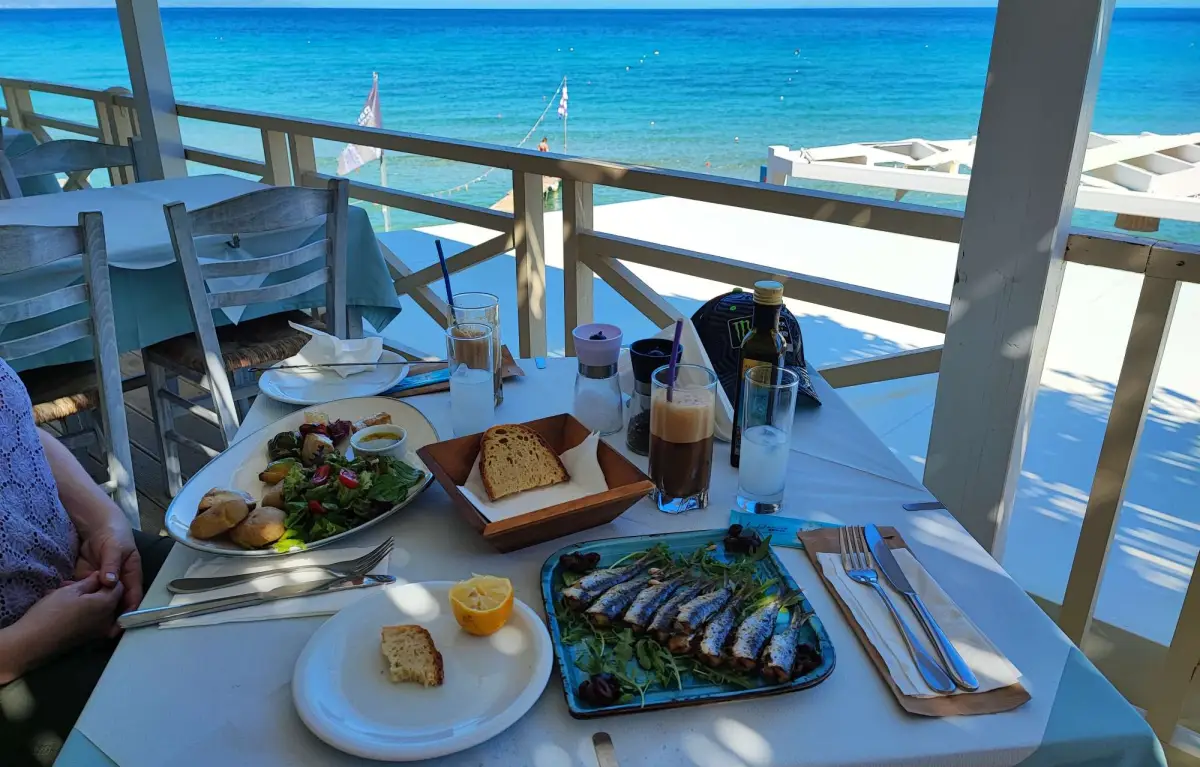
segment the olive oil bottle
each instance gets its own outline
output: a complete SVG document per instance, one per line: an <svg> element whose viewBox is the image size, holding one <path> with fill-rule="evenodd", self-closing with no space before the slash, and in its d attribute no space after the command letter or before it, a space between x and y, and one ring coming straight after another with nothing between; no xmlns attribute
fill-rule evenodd
<svg viewBox="0 0 1200 767"><path fill-rule="evenodd" d="M733 428L730 456L731 466L736 468L740 465L741 429L743 402L743 393L746 371L760 365L768 364L778 367L783 366L786 342L779 328L779 320L783 302L783 285L776 281L760 281L755 283L752 325L742 342L739 355L739 372L737 377L736 394L733 404L734 411Z"/></svg>

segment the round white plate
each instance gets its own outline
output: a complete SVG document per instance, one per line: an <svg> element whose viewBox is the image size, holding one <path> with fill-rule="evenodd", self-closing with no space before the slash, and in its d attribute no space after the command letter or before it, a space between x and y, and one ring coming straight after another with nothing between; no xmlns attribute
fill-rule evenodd
<svg viewBox="0 0 1200 767"><path fill-rule="evenodd" d="M262 498L265 487L257 475L268 463L267 443L276 433L298 429L306 420L304 410L297 410L233 444L206 465L189 480L166 510L165 527L172 537L191 548L210 553L234 556L265 557L282 555L272 549L246 550L224 539L200 540L190 536L189 528L203 495L212 488L232 488L245 491L255 498ZM406 462L425 473L425 479L410 491L405 499L390 510L352 530L308 544L309 549L335 544L347 537L372 527L413 501L433 480L432 474L415 452L423 446L440 441L435 428L421 412L407 403L384 397L366 397L339 400L307 408L325 413L330 420L356 420L381 412L390 413L393 423L404 428L408 433Z"/></svg>
<svg viewBox="0 0 1200 767"><path fill-rule="evenodd" d="M387 391L399 383L409 373L410 365L389 364L376 366L373 370L354 374L344 378L332 369L282 370L272 369L263 373L259 380L259 390L270 398L289 404L300 405L312 405L342 398L375 396ZM379 362L404 363L403 358L394 352L383 350ZM278 365L303 364L296 356L282 361Z"/></svg>
<svg viewBox="0 0 1200 767"><path fill-rule="evenodd" d="M333 747L357 756L386 761L412 761L454 753L482 743L507 729L533 706L548 682L553 660L550 637L540 617L520 600L514 600L513 615L504 627L490 637L474 637L459 629L448 603L449 580L384 587L337 613L316 631L297 660L292 683L294 703L302 720L314 734ZM380 647L380 628L400 624L419 624L429 631L444 661L444 685L428 688L412 683L391 683Z"/></svg>

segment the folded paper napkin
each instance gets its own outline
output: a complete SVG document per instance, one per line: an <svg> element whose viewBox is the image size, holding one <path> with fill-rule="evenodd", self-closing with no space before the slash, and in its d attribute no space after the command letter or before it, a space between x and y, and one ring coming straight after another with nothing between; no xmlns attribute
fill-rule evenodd
<svg viewBox="0 0 1200 767"><path fill-rule="evenodd" d="M161 629L299 617L331 615L370 593L372 589L363 588L334 593L291 598L248 607L170 621L160 624ZM372 551L374 546L349 548L324 548L280 558L217 557L200 559L187 569L186 577L214 577L270 570L283 567L296 569L306 565L332 564L358 558ZM241 594L262 593L283 585L300 582L319 582L333 577L323 570L310 568L275 576L261 578L250 582L195 594L173 595L169 606L184 605ZM387 573L390 554L371 570L375 573Z"/></svg>
<svg viewBox="0 0 1200 767"><path fill-rule="evenodd" d="M681 363L690 364L712 369L712 363L690 319L684 319L680 342L683 348ZM732 437L733 408L722 386L716 386L718 401L714 413L714 432L717 439L726 442L730 441ZM634 378L628 348L622 348L618 362L618 374L622 391L627 395L632 395ZM675 326L671 325L653 337L669 340L673 338Z"/></svg>
<svg viewBox="0 0 1200 767"><path fill-rule="evenodd" d="M599 434L593 433L577 446L563 453L560 457L570 478L568 482L518 493L493 502L488 497L481 478L478 457L465 484L459 488L467 499L490 521L496 522L603 492L609 489L597 457Z"/></svg>
<svg viewBox="0 0 1200 767"><path fill-rule="evenodd" d="M899 565L943 630L980 682L979 693L1010 686L1019 680L1020 672L980 631L951 599L907 549L892 549ZM868 586L852 581L843 569L840 554L822 553L817 555L823 573L853 614L856 621L884 661L895 685L904 695L923 698L940 696L923 681L906 647L900 631L882 599ZM880 582L925 648L934 658L938 658L936 649L925 634L916 614L902 595L892 590L881 575ZM953 694L969 694L960 690Z"/></svg>
<svg viewBox="0 0 1200 767"><path fill-rule="evenodd" d="M378 337L345 340L313 328L289 322L292 328L310 335L312 339L294 356L288 360L288 364L311 365L357 363L363 364L330 368L343 378L354 374L372 370L382 354L383 344L382 339Z"/></svg>

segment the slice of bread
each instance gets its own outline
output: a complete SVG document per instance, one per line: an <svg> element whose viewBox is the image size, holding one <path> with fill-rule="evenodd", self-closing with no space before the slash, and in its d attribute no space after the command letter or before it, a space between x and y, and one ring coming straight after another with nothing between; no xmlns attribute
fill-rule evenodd
<svg viewBox="0 0 1200 767"><path fill-rule="evenodd" d="M560 458L541 435L529 427L509 424L492 427L485 432L481 440L480 457L480 475L489 499L493 501L523 491L553 485L570 480L569 476Z"/></svg>
<svg viewBox="0 0 1200 767"><path fill-rule="evenodd" d="M427 630L417 625L400 625L381 628L381 651L388 663L390 679L393 683L414 682L427 686L441 686L444 681L444 669L442 655L438 652L431 636Z"/></svg>

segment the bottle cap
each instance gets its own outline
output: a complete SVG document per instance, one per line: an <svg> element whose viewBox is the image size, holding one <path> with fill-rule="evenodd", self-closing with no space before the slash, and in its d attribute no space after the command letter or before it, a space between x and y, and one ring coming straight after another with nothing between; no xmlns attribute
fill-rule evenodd
<svg viewBox="0 0 1200 767"><path fill-rule="evenodd" d="M767 306L782 305L784 288L782 284L776 281L771 280L757 281L754 286L754 302L758 304Z"/></svg>

